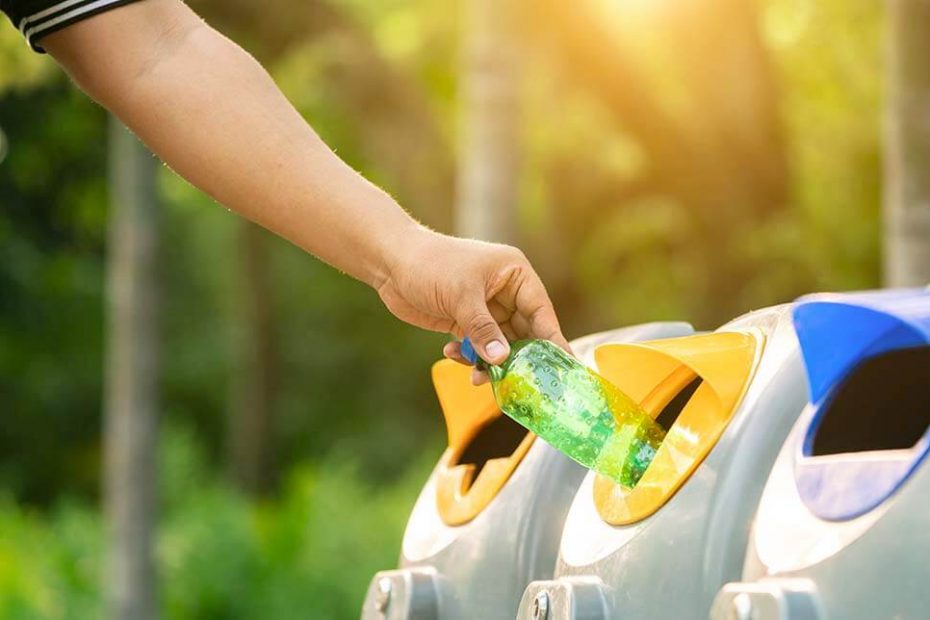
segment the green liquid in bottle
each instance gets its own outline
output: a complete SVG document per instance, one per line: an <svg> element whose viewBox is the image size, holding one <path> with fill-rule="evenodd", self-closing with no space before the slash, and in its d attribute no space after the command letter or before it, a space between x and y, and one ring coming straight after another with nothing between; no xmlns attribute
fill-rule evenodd
<svg viewBox="0 0 930 620"><path fill-rule="evenodd" d="M502 411L554 447L586 467L609 477L627 488L632 488L639 480L653 459L666 432L631 398L555 345L545 340L525 340L513 343L510 357L500 366L484 366L490 374L495 397Z"/></svg>

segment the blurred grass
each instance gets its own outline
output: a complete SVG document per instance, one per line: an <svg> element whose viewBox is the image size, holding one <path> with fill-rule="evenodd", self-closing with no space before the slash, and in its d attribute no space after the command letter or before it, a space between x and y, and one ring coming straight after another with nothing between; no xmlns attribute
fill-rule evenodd
<svg viewBox="0 0 930 620"><path fill-rule="evenodd" d="M370 577L376 570L395 566L406 517L436 455L416 458L398 481L387 487L374 486L349 461L332 459L319 464L294 467L278 498L252 503L226 487L212 471L193 430L172 425L166 431L161 442L162 520L157 542L157 556L162 578L160 597L164 617L186 620L325 618L356 618ZM103 573L102 526L99 510L87 502L62 501L50 511L36 512L5 498L0 501L0 618L72 620L102 617L100 578Z"/></svg>

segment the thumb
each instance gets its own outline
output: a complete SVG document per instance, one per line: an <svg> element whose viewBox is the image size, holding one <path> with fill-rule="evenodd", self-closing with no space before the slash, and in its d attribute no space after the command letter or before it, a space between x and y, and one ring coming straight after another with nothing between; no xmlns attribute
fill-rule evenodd
<svg viewBox="0 0 930 620"><path fill-rule="evenodd" d="M510 352L510 348L505 337L498 324L491 315L485 303L482 299L479 303L466 307L457 318L457 323L464 333L470 339L481 358L492 364L498 364L505 361Z"/></svg>

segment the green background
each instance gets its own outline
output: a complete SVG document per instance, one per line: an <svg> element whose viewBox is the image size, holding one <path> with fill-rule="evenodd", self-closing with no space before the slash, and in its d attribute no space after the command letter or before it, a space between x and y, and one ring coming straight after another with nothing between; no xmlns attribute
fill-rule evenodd
<svg viewBox="0 0 930 620"><path fill-rule="evenodd" d="M685 126L693 119L723 119L728 95L739 92L740 80L708 73L715 99L679 93L694 67L673 38L675 2L584 0L610 35L623 43L615 52L649 78L638 84L618 84L617 100L578 81L598 60L560 52L543 15L520 22L527 40L521 83L521 166L518 241L548 283L568 337L643 321L680 318L709 329L740 313L818 290L875 287L879 276L880 128L883 17L880 4L863 0L768 0L759 4L753 24L769 64L778 140L759 156L787 161L782 192L748 191L744 201L684 200L667 179L650 177L641 135L618 108L625 87L647 93ZM400 324L383 309L374 293L270 235L270 299L279 351L273 446L276 479L269 493L254 499L229 484L224 439L235 373L236 303L236 218L165 169L159 172L162 234L161 522L157 542L162 611L170 618L355 618L371 573L395 565L406 515L443 446L444 427L427 375L446 338ZM3 25L0 36L0 618L98 618L102 613L102 526L99 503L104 267L107 214L106 114L71 85L50 58L30 53L14 28ZM272 26L253 27L221 3L191 2L263 60L290 99L339 155L398 197L416 216L448 232L453 205L460 8L427 0L344 0L324 5L334 23L303 23L299 7L324 3L278 0L266 7ZM398 164L393 147L411 132L422 132L426 147ZM738 164L722 171L734 184L745 180Z"/></svg>

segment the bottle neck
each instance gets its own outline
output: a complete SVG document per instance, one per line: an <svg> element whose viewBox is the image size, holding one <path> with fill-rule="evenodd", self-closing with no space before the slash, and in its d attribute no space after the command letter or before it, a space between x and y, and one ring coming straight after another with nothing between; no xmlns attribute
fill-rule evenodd
<svg viewBox="0 0 930 620"><path fill-rule="evenodd" d="M476 368L480 370L488 373L492 381L499 381L505 373L504 368L498 365L492 365L479 358L476 363Z"/></svg>

